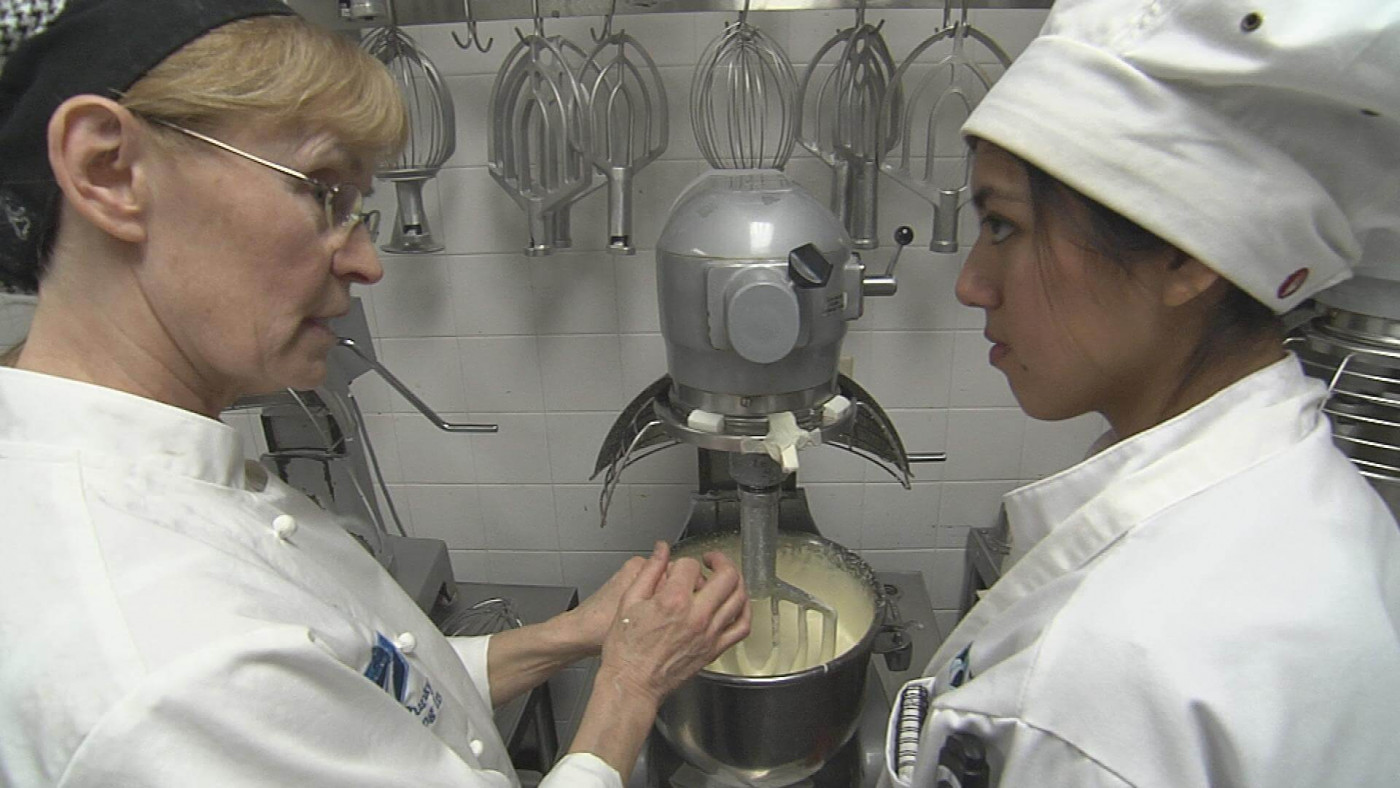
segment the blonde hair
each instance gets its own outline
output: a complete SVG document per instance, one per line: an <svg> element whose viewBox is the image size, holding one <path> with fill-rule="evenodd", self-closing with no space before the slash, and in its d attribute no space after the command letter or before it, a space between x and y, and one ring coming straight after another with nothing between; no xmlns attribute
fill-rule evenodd
<svg viewBox="0 0 1400 788"><path fill-rule="evenodd" d="M137 114L208 129L227 123L264 122L279 130L302 134L327 133L353 152L379 162L395 156L408 134L408 118L398 89L384 66L348 39L293 16L263 16L232 22L193 40L158 64L124 93L120 103Z"/></svg>

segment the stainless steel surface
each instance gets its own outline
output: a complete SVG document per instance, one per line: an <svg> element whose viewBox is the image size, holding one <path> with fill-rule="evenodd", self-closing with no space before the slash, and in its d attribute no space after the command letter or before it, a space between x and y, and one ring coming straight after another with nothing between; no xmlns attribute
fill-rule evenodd
<svg viewBox="0 0 1400 788"><path fill-rule="evenodd" d="M600 498L600 522L605 523L613 492L623 470L633 463L664 449L684 443L709 451L743 451L744 441L764 431L750 428L744 417L725 418L720 433L703 432L686 425L686 419L671 402L672 380L667 374L642 391L620 413L600 447L592 477L606 471ZM852 453L876 464L907 488L910 484L912 462L945 462L947 454L930 452L907 454L892 421L870 394L848 377L838 374L836 392L852 405L843 415L828 422L823 418L825 409L809 408L792 411L800 428L821 430L821 444Z"/></svg>
<svg viewBox="0 0 1400 788"><path fill-rule="evenodd" d="M886 596L896 600L903 618L910 622L907 632L911 645L909 668L891 671L883 659L875 659L867 673L860 704L858 726L847 747L837 754L829 765L798 785L805 788L875 788L883 761L886 725L891 706L890 701L904 683L920 676L942 639L922 577L918 572L879 572L875 574ZM693 767L689 770L659 734L654 733L632 773L623 777L626 788L710 788L704 782L695 780ZM561 746L567 748L577 730L586 691L582 691L578 703L570 706L579 712L562 721L560 731ZM857 774L851 773L852 760Z"/></svg>
<svg viewBox="0 0 1400 788"><path fill-rule="evenodd" d="M899 129L897 121L902 113L902 96L884 101L891 86L898 91L899 83L891 81L897 67L881 31L884 22L874 25L865 22L865 5L860 6L854 26L840 30L819 48L803 74L797 94L798 140L833 169L830 209L842 220L856 249L872 249L878 246L876 219L879 165L882 154L896 142ZM881 119L880 112L888 113L889 117Z"/></svg>
<svg viewBox="0 0 1400 788"><path fill-rule="evenodd" d="M474 423L455 423L444 420L385 367L360 343L350 337L340 337L337 344L349 351L378 374L436 426L442 430L450 432L479 433L497 433L500 427L496 424Z"/></svg>
<svg viewBox="0 0 1400 788"><path fill-rule="evenodd" d="M433 24L464 23L472 19L481 21L530 19L534 12L533 0L476 0L469 9L465 0L394 0L396 22L401 26ZM742 0L625 0L617 7L620 15L667 13L739 12L746 5ZM333 29L353 30L383 24L383 17L369 20L352 19L342 14L337 0L286 0L289 6L306 18ZM612 4L612 0L540 0L540 12L546 17L605 16ZM751 10L757 12L856 9L860 0L751 0ZM1049 9L1054 0L972 0L971 8L1008 9ZM944 7L944 0L871 0L866 4L869 9L939 9Z"/></svg>
<svg viewBox="0 0 1400 788"><path fill-rule="evenodd" d="M618 14L716 12L737 12L745 8L744 0L626 0L618 5ZM465 21L465 11L460 0L396 0L399 24L421 24ZM792 11L854 9L860 4L855 0L751 0L750 11ZM608 13L610 0L540 0L541 13L549 17L582 16L602 16ZM478 20L529 19L532 13L531 0L492 0L488 2L477 2L473 9ZM970 7L1007 9L1020 8L1048 9L1054 0L973 0ZM943 0L871 0L866 5L871 9L925 8L938 9L945 7Z"/></svg>
<svg viewBox="0 0 1400 788"><path fill-rule="evenodd" d="M733 649L737 662L747 672L765 675L787 674L806 667L811 660L823 665L836 657L837 611L829 604L779 577L777 570L779 546L779 509L782 481L785 475L781 466L767 455L735 453L729 455L731 475L737 483L739 497L741 560L744 581L752 606L752 634ZM784 643L781 623L785 615L796 619L796 638ZM808 613L817 612L817 631L812 633Z"/></svg>
<svg viewBox="0 0 1400 788"><path fill-rule="evenodd" d="M702 154L712 167L724 169L782 169L791 155L796 139L795 95L797 88L796 75L786 53L777 42L747 20L748 5L741 9L738 21L729 24L701 55L691 85L691 117L694 134Z"/></svg>
<svg viewBox="0 0 1400 788"><path fill-rule="evenodd" d="M614 253L635 254L632 241L632 177L665 151L669 140L669 110L665 84L653 59L637 40L622 30L612 31L613 15L609 14L602 34L589 58L589 67L584 69L593 81L583 83L591 129L591 155L593 162L607 177L609 190L608 249Z"/></svg>
<svg viewBox="0 0 1400 788"><path fill-rule="evenodd" d="M445 247L432 236L423 202L422 189L425 182L434 177L454 151L456 142L455 113L450 91L432 61L405 31L394 25L369 31L360 45L385 65L398 87L409 116L409 132L405 145L395 160L375 173L377 177L394 183L399 201L391 240L383 246L384 250L397 253L426 253L440 251Z"/></svg>
<svg viewBox="0 0 1400 788"><path fill-rule="evenodd" d="M443 541L429 538L405 537L386 533L384 537L394 552L394 563L389 571L396 581L423 611L430 611L441 601L452 598L455 592L447 546Z"/></svg>
<svg viewBox="0 0 1400 788"><path fill-rule="evenodd" d="M790 785L815 773L854 735L860 721L871 653L881 620L878 614L881 586L872 570L854 554L814 534L783 535L784 548L800 549L810 556L827 555L834 570L847 572L870 591L871 615L867 629L854 647L829 661L800 672L767 676L742 676L703 670L664 701L655 723L659 732L693 769L737 784L766 788ZM737 536L731 533L697 537L676 546L676 555L696 554L728 545L730 553Z"/></svg>
<svg viewBox="0 0 1400 788"><path fill-rule="evenodd" d="M656 259L661 330L666 343L669 371L676 384L690 389L739 398L792 393L815 388L832 389L847 322L861 315L860 262L850 253L850 241L839 221L811 194L777 171L730 172L718 169L699 178L678 199L658 240ZM812 287L798 280L788 255L808 244L832 266L828 282Z"/></svg>
<svg viewBox="0 0 1400 788"><path fill-rule="evenodd" d="M533 34L517 33L519 39L504 60L493 86L490 102L491 121L488 125L489 172L496 181L527 213L530 240L524 252L532 256L550 254L556 246L567 245L567 206L594 185L594 168L588 157L590 143L589 124L583 121L587 101L577 71L589 58L577 45L563 38L545 36L542 19L536 15Z"/></svg>
<svg viewBox="0 0 1400 788"><path fill-rule="evenodd" d="M572 230L571 213L573 204L581 200L608 183L607 178L591 177L591 181L586 187L568 197L547 213L544 220L547 236L547 244L551 250L572 248ZM576 78L581 90L588 84L597 79L597 64L591 61L582 46L562 36L551 36L550 40L557 44L564 57L564 63ZM577 122L582 129L577 146L570 147L567 152L568 167L585 169L593 165L590 156L592 141L592 129L587 117L588 103L586 95L577 112ZM526 249L527 256L537 255L536 250Z"/></svg>
<svg viewBox="0 0 1400 788"><path fill-rule="evenodd" d="M1394 514L1400 519L1400 320L1330 308L1319 317L1301 326L1289 342L1301 361L1304 372L1327 383L1329 396L1322 410L1332 421L1334 442L1372 484Z"/></svg>
<svg viewBox="0 0 1400 788"><path fill-rule="evenodd" d="M470 49L484 54L490 51L494 43L494 38L489 38L484 42L482 42L477 23L477 18L473 11L472 0L464 0L467 29L467 35L465 39L454 30L451 34L454 41L460 49L466 50Z"/></svg>
<svg viewBox="0 0 1400 788"><path fill-rule="evenodd" d="M971 160L958 130L993 82L983 69L966 51L966 41L970 38L984 46L1006 66L1011 62L1002 49L990 38L967 23L967 3L962 4L962 17L955 22L945 7L943 26L913 49L896 71L879 118L898 117L899 132L891 136L899 140L880 163L883 171L929 202L934 211L930 250L945 253L958 251L957 214L967 194ZM950 175L938 173L938 158L960 157L959 172ZM902 95L904 105L902 114L892 116L889 104Z"/></svg>

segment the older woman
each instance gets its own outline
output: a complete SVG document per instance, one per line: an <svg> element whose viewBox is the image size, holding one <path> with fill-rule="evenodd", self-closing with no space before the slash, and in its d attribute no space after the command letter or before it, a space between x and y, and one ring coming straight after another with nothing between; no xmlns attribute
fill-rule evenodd
<svg viewBox="0 0 1400 788"><path fill-rule="evenodd" d="M974 112L963 129L976 151L971 191L982 229L957 282L959 300L984 312L991 359L1029 416L1056 420L1096 411L1108 420L1115 443L1083 463L1006 496L1015 562L942 645L923 680L908 688L905 726L893 725L888 776L896 785L1107 786L1394 786L1400 774L1400 533L1386 506L1331 442L1322 385L1307 378L1283 345L1279 315L1345 277L1363 255L1400 264L1400 91L1400 6L1382 0L1319 4L1222 0L1058 0L1043 31Z"/></svg>
<svg viewBox="0 0 1400 788"><path fill-rule="evenodd" d="M399 145L406 125L395 87L381 67L341 37L308 26L275 0L74 0L46 3L0 1L0 190L0 276L10 289L39 291L31 332L12 368L0 368L0 534L0 783L19 786L210 785L518 785L491 717L491 706L535 686L568 661L601 652L601 667L571 751L544 780L549 786L616 786L631 769L663 695L748 632L747 603L734 565L712 555L708 580L695 560L669 561L665 548L630 563L584 605L547 623L483 639L445 639L358 544L313 503L243 459L237 436L216 417L240 395L319 384L334 337L326 322L348 310L350 284L372 284L383 274L361 220L375 161Z"/></svg>

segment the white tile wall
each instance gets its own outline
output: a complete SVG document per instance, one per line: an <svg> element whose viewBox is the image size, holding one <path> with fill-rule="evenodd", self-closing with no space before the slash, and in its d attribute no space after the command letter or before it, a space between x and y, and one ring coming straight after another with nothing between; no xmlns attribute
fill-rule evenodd
<svg viewBox="0 0 1400 788"><path fill-rule="evenodd" d="M604 528L599 527L600 480L589 480L601 441L623 405L667 368L656 308L652 248L678 192L705 168L689 129L688 98L693 65L728 17L709 13L624 16L620 21L656 58L670 93L671 145L665 156L637 176L634 220L637 255L617 258L602 252L606 207L600 192L585 198L572 213L575 250L537 259L518 254L526 239L524 216L485 168L489 99L494 76L514 38L512 22L483 23L481 34L497 38L491 54L458 50L445 27L413 28L454 92L459 136L456 154L425 193L435 233L448 247L443 255L385 255L386 279L369 292L371 326L381 358L431 405L452 419L499 421L499 435L451 435L437 431L396 394L368 376L355 385L384 468L414 533L446 539L457 571L475 579L576 584L584 594L599 586L628 556L648 552L654 540L675 538L685 519L695 475L694 449L670 448L626 470ZM911 224L918 238L898 263L899 295L867 301L865 317L851 325L845 352L853 358L855 376L889 411L910 451L949 453L947 464L916 466L913 490L905 490L874 465L829 447L803 452L800 475L819 527L830 537L862 552L877 569L920 570L946 627L957 604L967 528L992 524L1002 494L1023 483L1052 474L1076 461L1105 425L1096 415L1051 425L1023 417L1002 376L987 366L981 314L957 303L953 290L962 256L932 254L925 249L932 213L924 200L893 180L881 185L881 234L886 237L898 223ZM754 13L752 19L782 44L800 71L828 36L851 23L852 12ZM975 10L971 20L1015 55L1031 40L1044 20L1044 11ZM938 10L871 12L899 59L938 27ZM788 173L824 199L830 178L825 166L800 147ZM548 32L584 41L596 18L547 21ZM382 183L374 203L393 216L393 189ZM977 231L969 210L960 224L967 240ZM886 247L868 255L876 265L888 260ZM978 60L992 65L991 54L972 47Z"/></svg>

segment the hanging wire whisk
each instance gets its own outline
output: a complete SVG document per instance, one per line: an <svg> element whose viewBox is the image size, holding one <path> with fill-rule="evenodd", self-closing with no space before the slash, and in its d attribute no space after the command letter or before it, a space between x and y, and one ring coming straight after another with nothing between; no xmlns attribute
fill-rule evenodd
<svg viewBox="0 0 1400 788"><path fill-rule="evenodd" d="M747 0L738 20L727 24L723 33L709 45L699 61L691 86L691 120L699 148L712 167L719 169L765 168L782 169L790 157L796 141L797 117L795 106L797 79L790 61L779 44L747 21L748 5Z"/></svg>
<svg viewBox="0 0 1400 788"><path fill-rule="evenodd" d="M422 190L424 183L435 176L455 150L455 115L451 94L435 65L410 37L396 25L372 30L362 41L362 48L382 62L393 77L405 102L409 118L409 136L397 160L375 173L377 177L395 183L398 200L398 208L391 239L382 247L386 251L400 253L424 253L440 251L445 247L432 236L423 202Z"/></svg>

